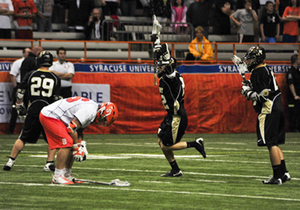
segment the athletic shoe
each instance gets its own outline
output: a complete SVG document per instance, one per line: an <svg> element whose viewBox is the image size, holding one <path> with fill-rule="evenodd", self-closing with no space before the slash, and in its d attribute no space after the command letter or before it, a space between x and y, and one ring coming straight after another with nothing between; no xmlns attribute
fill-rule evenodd
<svg viewBox="0 0 300 210"><path fill-rule="evenodd" d="M8 161L3 167L3 170L10 171L8 170L12 170L11 169L15 163L16 161L11 159L10 157Z"/></svg>
<svg viewBox="0 0 300 210"><path fill-rule="evenodd" d="M74 183L81 184L85 182L82 181L76 181L76 178L72 176L72 173L70 176L66 177L65 178Z"/></svg>
<svg viewBox="0 0 300 210"><path fill-rule="evenodd" d="M261 181L264 183L262 184L270 184L281 185L282 183L282 182L281 178L276 179L276 178L273 177L268 180Z"/></svg>
<svg viewBox="0 0 300 210"><path fill-rule="evenodd" d="M46 163L46 165L45 165L43 170L46 172L55 171L55 167L54 163Z"/></svg>
<svg viewBox="0 0 300 210"><path fill-rule="evenodd" d="M74 182L70 181L65 177L64 176L63 174L58 177L55 177L53 174L52 183L55 184L74 184Z"/></svg>
<svg viewBox="0 0 300 210"><path fill-rule="evenodd" d="M282 179L282 183L286 183L284 182L289 181L291 180L291 176L290 176L289 172L285 172L285 173L281 179Z"/></svg>
<svg viewBox="0 0 300 210"><path fill-rule="evenodd" d="M204 146L204 142L202 138L199 138L195 140L197 144L197 146L195 147L201 154L205 159L206 157L206 152Z"/></svg>
<svg viewBox="0 0 300 210"><path fill-rule="evenodd" d="M162 174L161 177L179 177L183 175L181 170L177 171L174 171L172 168L172 170L166 173L167 174Z"/></svg>

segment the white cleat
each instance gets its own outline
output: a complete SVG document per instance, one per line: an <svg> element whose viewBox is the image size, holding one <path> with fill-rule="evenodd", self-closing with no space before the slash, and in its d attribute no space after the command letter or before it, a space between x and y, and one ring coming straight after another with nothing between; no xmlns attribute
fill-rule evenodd
<svg viewBox="0 0 300 210"><path fill-rule="evenodd" d="M3 167L3 170L10 171L8 170L12 170L11 169L15 163L16 161L11 159L10 157L8 161Z"/></svg>
<svg viewBox="0 0 300 210"><path fill-rule="evenodd" d="M74 183L73 181L69 181L66 177L63 176L65 175L60 175L59 177L55 177L55 175L53 175L52 182L54 184L74 184Z"/></svg>

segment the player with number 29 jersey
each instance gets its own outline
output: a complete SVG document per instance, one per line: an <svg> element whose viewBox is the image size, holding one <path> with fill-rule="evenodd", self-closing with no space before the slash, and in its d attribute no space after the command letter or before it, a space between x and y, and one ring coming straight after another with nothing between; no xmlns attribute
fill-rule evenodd
<svg viewBox="0 0 300 210"><path fill-rule="evenodd" d="M47 105L52 103L59 98L60 92L61 81L60 80L54 73L50 72L47 70L37 69L39 70L32 71L26 74L23 80L18 89L26 91L30 102L30 105L28 109L28 113L30 114L38 117L40 112L43 107Z"/></svg>

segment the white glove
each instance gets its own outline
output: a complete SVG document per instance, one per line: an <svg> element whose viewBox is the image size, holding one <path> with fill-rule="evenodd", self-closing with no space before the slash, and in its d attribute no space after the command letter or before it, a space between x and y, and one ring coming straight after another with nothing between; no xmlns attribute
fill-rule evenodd
<svg viewBox="0 0 300 210"><path fill-rule="evenodd" d="M241 90L241 94L244 95L247 100L251 100L250 99L254 101L257 101L259 97L257 93L254 91L253 91L251 87L247 85L243 85Z"/></svg>
<svg viewBox="0 0 300 210"><path fill-rule="evenodd" d="M86 157L88 153L86 147L86 141L82 141L81 143L73 144L73 156L74 160L78 162L82 162L82 161L86 160Z"/></svg>

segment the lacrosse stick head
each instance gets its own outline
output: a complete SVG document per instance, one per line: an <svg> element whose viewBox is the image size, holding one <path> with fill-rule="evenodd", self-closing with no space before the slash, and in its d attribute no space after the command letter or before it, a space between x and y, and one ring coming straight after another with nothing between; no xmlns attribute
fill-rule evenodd
<svg viewBox="0 0 300 210"><path fill-rule="evenodd" d="M109 185L116 186L125 187L126 186L130 186L130 183L127 181L120 181L119 179L116 179L112 180L109 184Z"/></svg>
<svg viewBox="0 0 300 210"><path fill-rule="evenodd" d="M233 55L231 59L235 65L236 65L239 72L243 79L245 79L245 72L247 71L247 67L245 63L243 62L241 58L236 55Z"/></svg>
<svg viewBox="0 0 300 210"><path fill-rule="evenodd" d="M156 19L156 15L153 15L153 22L152 35L160 35L160 32L162 27L158 20Z"/></svg>

